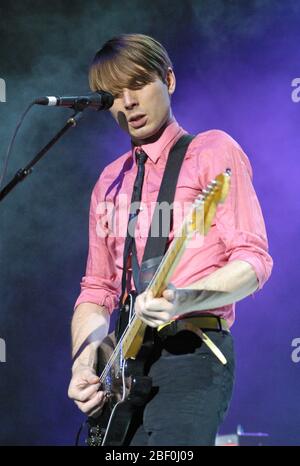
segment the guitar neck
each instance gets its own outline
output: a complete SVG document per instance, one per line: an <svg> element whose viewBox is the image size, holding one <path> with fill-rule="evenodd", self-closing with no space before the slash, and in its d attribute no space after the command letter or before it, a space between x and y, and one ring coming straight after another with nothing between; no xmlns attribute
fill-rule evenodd
<svg viewBox="0 0 300 466"><path fill-rule="evenodd" d="M146 289L152 291L154 297L160 297L167 286L172 275L176 267L184 252L187 243L187 239L186 235L182 235L175 238L171 244L167 252L161 262L152 280Z"/></svg>
<svg viewBox="0 0 300 466"><path fill-rule="evenodd" d="M184 251L189 238L188 231L188 219L183 224L178 235L174 239L168 249L150 283L146 289L146 291L151 290L154 297L159 297L167 286L172 275ZM135 316L133 318L122 339L122 348L123 354L126 358L135 357L143 341L144 335L147 325Z"/></svg>

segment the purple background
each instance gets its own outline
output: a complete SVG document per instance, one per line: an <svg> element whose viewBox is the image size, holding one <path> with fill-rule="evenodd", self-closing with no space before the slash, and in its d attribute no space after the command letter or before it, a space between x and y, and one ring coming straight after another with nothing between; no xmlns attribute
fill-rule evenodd
<svg viewBox="0 0 300 466"><path fill-rule="evenodd" d="M271 444L300 445L299 363L292 362L292 339L300 337L298 296L299 266L298 240L300 217L299 206L300 104L291 100L291 80L300 76L299 45L300 4L295 1L168 1L144 2L132 1L112 2L91 0L86 7L82 2L54 1L46 7L32 1L1 3L0 51L0 75L7 83L7 103L0 103L1 167L7 145L20 114L29 102L39 95L65 95L87 91L87 67L94 53L110 36L124 32L137 32L152 35L165 45L173 61L177 78L177 89L173 99L173 113L181 125L192 134L214 128L225 130L239 142L249 156L254 172L254 184L263 209L274 266L272 276L262 291L238 304L234 329L237 357L237 377L231 409L219 433L233 433L239 423L248 431L269 432ZM7 363L0 363L0 444L51 445L72 444L78 426L84 418L67 397L70 372L70 346L69 325L86 261L88 212L90 193L103 167L129 148L129 139L115 124L108 113L88 111L77 129L71 130L36 167L33 174L10 194L0 206L1 242L0 337L7 341ZM34 108L26 119L16 143L6 181L34 155L64 123L70 112L62 109Z"/></svg>

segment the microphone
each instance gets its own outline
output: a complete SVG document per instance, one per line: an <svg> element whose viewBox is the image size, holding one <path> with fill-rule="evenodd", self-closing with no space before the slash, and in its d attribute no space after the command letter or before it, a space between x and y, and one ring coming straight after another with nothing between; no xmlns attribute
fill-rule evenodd
<svg viewBox="0 0 300 466"><path fill-rule="evenodd" d="M113 95L108 92L102 91L98 91L84 96L47 96L38 98L34 100L34 104L50 106L59 106L71 108L81 111L88 107L93 108L97 110L107 110L113 105L114 99Z"/></svg>

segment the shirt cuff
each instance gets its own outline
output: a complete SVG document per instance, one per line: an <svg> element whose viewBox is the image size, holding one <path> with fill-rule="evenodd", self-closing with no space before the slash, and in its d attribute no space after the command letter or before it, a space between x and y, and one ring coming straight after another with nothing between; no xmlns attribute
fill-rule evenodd
<svg viewBox="0 0 300 466"><path fill-rule="evenodd" d="M108 310L109 314L112 314L113 310L117 307L119 302L117 294L112 291L113 290L108 290L91 281L91 279L87 279L84 277L81 283L81 292L76 301L74 305L74 310L80 304L85 302L94 303L100 306L104 306Z"/></svg>
<svg viewBox="0 0 300 466"><path fill-rule="evenodd" d="M258 290L260 290L268 279L271 273L273 262L270 256L267 254L268 258L261 259L254 254L250 254L245 251L239 251L235 253L232 253L229 259L229 262L236 260L241 260L249 263L252 267L257 277L258 283Z"/></svg>

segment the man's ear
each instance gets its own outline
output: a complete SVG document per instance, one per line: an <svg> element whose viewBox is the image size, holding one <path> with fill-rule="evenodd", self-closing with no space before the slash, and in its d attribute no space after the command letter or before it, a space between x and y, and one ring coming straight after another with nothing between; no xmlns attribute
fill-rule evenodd
<svg viewBox="0 0 300 466"><path fill-rule="evenodd" d="M174 93L176 86L176 78L173 70L171 69L173 68L168 67L168 69L166 77L166 82L168 89L168 91L170 95Z"/></svg>

